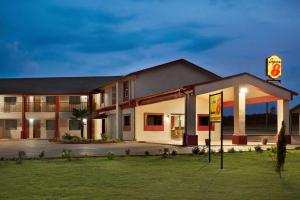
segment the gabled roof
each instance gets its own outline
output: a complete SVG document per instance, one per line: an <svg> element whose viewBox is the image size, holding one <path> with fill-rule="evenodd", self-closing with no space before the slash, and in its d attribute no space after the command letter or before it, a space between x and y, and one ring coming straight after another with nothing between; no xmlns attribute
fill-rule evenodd
<svg viewBox="0 0 300 200"><path fill-rule="evenodd" d="M205 74L213 78L221 78L220 76L201 67L184 59L179 59L177 60L176 60L165 63L151 67L147 68L137 71L127 74L125 77L133 75L138 75L147 72L164 68L171 66L175 64L184 64L195 69L200 71Z"/></svg>
<svg viewBox="0 0 300 200"><path fill-rule="evenodd" d="M0 94L33 94L31 95L38 94L86 94L93 91L94 89L98 88L106 83L120 78L120 76L97 76L93 77L62 77L40 78L4 78L0 79Z"/></svg>
<svg viewBox="0 0 300 200"><path fill-rule="evenodd" d="M300 104L297 105L290 109L291 114L292 113L300 113L300 110L297 109L299 109L300 108ZM298 110L298 112L296 112L297 110Z"/></svg>

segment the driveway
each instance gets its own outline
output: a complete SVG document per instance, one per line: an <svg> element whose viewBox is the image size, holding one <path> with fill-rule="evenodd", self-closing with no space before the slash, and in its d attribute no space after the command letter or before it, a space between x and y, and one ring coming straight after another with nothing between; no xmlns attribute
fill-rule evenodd
<svg viewBox="0 0 300 200"><path fill-rule="evenodd" d="M50 158L56 158L61 157L62 150L65 149L71 150L72 156L76 157L85 156L105 156L108 152L112 152L116 155L125 155L125 150L130 149L132 155L144 155L144 151L149 151L151 155L155 155L160 154L163 148L168 148L171 150L176 149L179 154L190 154L192 150L192 147L185 147L169 145L156 144L135 142L125 142L105 144L51 144L44 140L0 140L0 158L16 158L18 151L25 151L27 156L31 158L36 157L43 151L45 152L45 157ZM255 145L260 143L252 143L248 145L240 146L232 145L230 140L226 141L225 139L224 144L224 151L226 151L230 148L234 147L236 151L237 150L247 151L250 147L253 151ZM220 148L219 144L213 143L211 148L216 151ZM288 148L294 149L295 145L289 145ZM262 146L264 150L271 145L266 146Z"/></svg>

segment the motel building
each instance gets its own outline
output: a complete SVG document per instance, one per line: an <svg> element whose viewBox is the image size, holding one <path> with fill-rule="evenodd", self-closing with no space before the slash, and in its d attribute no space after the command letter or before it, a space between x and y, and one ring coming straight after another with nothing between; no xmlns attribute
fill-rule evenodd
<svg viewBox="0 0 300 200"><path fill-rule="evenodd" d="M77 120L72 119L72 112L73 108L90 110L92 117L86 120L84 131L84 137L98 139L104 134L110 138L131 141L138 141L167 144L190 145L203 144L208 137L208 131L209 95L223 91L223 107L233 107L234 113L234 129L232 137L232 144L247 144L247 134L245 130L246 110L246 105L270 102L277 102L277 133L280 129L282 121L285 120L287 137L290 141L289 103L297 93L278 84L269 82L249 73L242 73L226 77L222 77L183 59L148 68L122 76L74 77L48 78L22 78L0 79L0 138L17 139L47 139L55 137L61 137L67 133L80 136ZM220 124L216 123L211 125L212 142L220 141Z"/></svg>

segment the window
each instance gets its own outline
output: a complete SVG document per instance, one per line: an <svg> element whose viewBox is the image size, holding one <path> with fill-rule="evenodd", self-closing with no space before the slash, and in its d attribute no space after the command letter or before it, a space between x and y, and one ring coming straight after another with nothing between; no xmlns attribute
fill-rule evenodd
<svg viewBox="0 0 300 200"><path fill-rule="evenodd" d="M4 102L8 104L15 105L17 100L17 98L15 97L4 97Z"/></svg>
<svg viewBox="0 0 300 200"><path fill-rule="evenodd" d="M116 86L113 86L112 89L112 103L113 105L116 104Z"/></svg>
<svg viewBox="0 0 300 200"><path fill-rule="evenodd" d="M55 130L55 120L46 120L46 130Z"/></svg>
<svg viewBox="0 0 300 200"><path fill-rule="evenodd" d="M56 97L54 96L47 96L46 99L46 103L51 105L55 105L56 103Z"/></svg>
<svg viewBox="0 0 300 200"><path fill-rule="evenodd" d="M131 129L131 116L130 115L126 115L122 118L124 119L123 124L123 130L126 131L130 131Z"/></svg>
<svg viewBox="0 0 300 200"><path fill-rule="evenodd" d="M198 114L197 123L197 130L200 131L208 131L209 129L209 115L207 114ZM212 124L211 127L211 131L212 131L216 130L214 128L214 124Z"/></svg>
<svg viewBox="0 0 300 200"><path fill-rule="evenodd" d="M124 83L123 81L123 101L127 101L129 98L129 81L125 81Z"/></svg>
<svg viewBox="0 0 300 200"><path fill-rule="evenodd" d="M8 130L16 130L17 128L17 120L5 120L5 129Z"/></svg>
<svg viewBox="0 0 300 200"><path fill-rule="evenodd" d="M100 94L100 104L104 104L104 98L105 100L104 95L106 93L103 92L101 93Z"/></svg>
<svg viewBox="0 0 300 200"><path fill-rule="evenodd" d="M164 115L159 113L145 113L144 120L144 131L164 131L164 123L163 119Z"/></svg>
<svg viewBox="0 0 300 200"><path fill-rule="evenodd" d="M81 97L79 96L69 96L69 103L72 104L80 104L81 102Z"/></svg>
<svg viewBox="0 0 300 200"><path fill-rule="evenodd" d="M81 124L80 120L76 120L73 119L69 120L69 130L80 130L80 122Z"/></svg>

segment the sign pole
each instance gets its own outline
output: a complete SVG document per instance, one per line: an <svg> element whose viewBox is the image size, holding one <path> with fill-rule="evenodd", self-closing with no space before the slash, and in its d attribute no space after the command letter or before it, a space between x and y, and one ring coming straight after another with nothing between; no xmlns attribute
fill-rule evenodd
<svg viewBox="0 0 300 200"><path fill-rule="evenodd" d="M210 115L208 119L209 131L209 136L208 141L209 139L208 143L209 153L209 164L211 161L211 128ZM210 104L209 105L209 116L211 112ZM210 95L209 98L210 100Z"/></svg>
<svg viewBox="0 0 300 200"><path fill-rule="evenodd" d="M220 121L221 125L221 169L223 169L223 90L221 93L221 123Z"/></svg>

